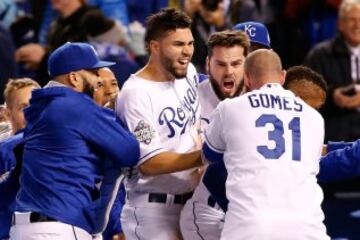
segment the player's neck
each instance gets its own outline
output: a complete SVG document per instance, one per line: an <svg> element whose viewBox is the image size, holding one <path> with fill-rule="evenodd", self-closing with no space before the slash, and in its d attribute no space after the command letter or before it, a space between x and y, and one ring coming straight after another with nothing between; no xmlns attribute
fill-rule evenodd
<svg viewBox="0 0 360 240"><path fill-rule="evenodd" d="M167 82L175 80L173 76L158 62L150 58L148 63L140 70L136 73L136 76L153 81L162 82Z"/></svg>

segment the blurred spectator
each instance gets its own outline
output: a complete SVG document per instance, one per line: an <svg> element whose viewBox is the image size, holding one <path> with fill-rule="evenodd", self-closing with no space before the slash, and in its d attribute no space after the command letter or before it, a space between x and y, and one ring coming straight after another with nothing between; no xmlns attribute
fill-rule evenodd
<svg viewBox="0 0 360 240"><path fill-rule="evenodd" d="M14 1L12 0L1 0L0 3L0 25L1 25L6 28L10 28L9 27L14 20L17 14L17 7Z"/></svg>
<svg viewBox="0 0 360 240"><path fill-rule="evenodd" d="M51 0L30 0L31 4L31 10L33 19L34 17L35 27L35 31L38 38L39 43L46 44L47 36L52 20L57 18L58 16L57 12L52 8L51 4ZM118 21L123 25L126 26L129 24L129 20L127 8L127 0L87 0L87 3L91 6L97 7L99 9L108 17Z"/></svg>
<svg viewBox="0 0 360 240"><path fill-rule="evenodd" d="M202 0L198 6L194 1L194 3L192 11L196 11L193 18L192 32L194 39L194 48L196 49L192 58L192 63L194 64L198 71L203 73L207 71L205 71L205 62L207 54L207 41L210 34L216 31L221 31L226 29L231 28L231 24L226 17L226 9L223 0Z"/></svg>
<svg viewBox="0 0 360 240"><path fill-rule="evenodd" d="M360 94L358 86L360 86L360 68L359 64L360 52L360 0L344 0L341 5L339 11L338 27L339 33L335 38L316 45L306 57L305 64L323 75L329 86L327 100L322 112L325 120L325 133L326 141L350 141L360 138L360 114L359 110L360 104Z"/></svg>
<svg viewBox="0 0 360 240"><path fill-rule="evenodd" d="M186 14L190 17L193 18L194 16L198 11L202 0L184 0L184 4L183 9Z"/></svg>
<svg viewBox="0 0 360 240"><path fill-rule="evenodd" d="M260 17L258 9L255 1L251 0L233 0L235 1L231 1L231 3L229 7L229 12L231 20L231 23L234 25L240 22L251 21L257 21L261 20Z"/></svg>
<svg viewBox="0 0 360 240"><path fill-rule="evenodd" d="M130 76L130 75L134 73L140 69L139 65L132 59L131 59L129 55L125 49L119 46L113 44L105 43L91 43L95 48L99 55L100 59L107 61L116 62L116 64L109 67L115 75L118 85L121 87L124 83Z"/></svg>
<svg viewBox="0 0 360 240"><path fill-rule="evenodd" d="M257 7L254 0L236 0L232 1L226 0L185 0L184 5L184 11L193 17L192 31L194 38L194 46L196 50L193 56L192 61L199 72L205 72L205 61L207 54L207 45L206 45L209 35L214 32L229 29L234 25L240 22L252 20L259 20L259 16Z"/></svg>
<svg viewBox="0 0 360 240"><path fill-rule="evenodd" d="M117 44L127 41L127 38L123 28L120 24L104 16L102 12L96 8L87 6L84 0L51 0L53 8L59 12L60 16L58 20L54 21L48 35L47 45L34 44L34 43L27 44L17 49L15 56L17 61L24 63L26 68L36 70L37 72L37 80L41 85L45 85L49 81L46 66L47 56L55 49L66 42L85 42L91 40L101 42L109 42Z"/></svg>
<svg viewBox="0 0 360 240"><path fill-rule="evenodd" d="M168 6L168 0L127 0L128 6L128 10L130 23L135 21L139 21L141 24L145 26L146 18L150 15L158 12L160 9Z"/></svg>
<svg viewBox="0 0 360 240"><path fill-rule="evenodd" d="M1 93L3 93L5 85L8 79L12 77L16 77L16 65L14 57L14 53L15 49L10 33L5 29L1 26L0 27L0 80L0 93ZM1 104L4 100L3 95L1 94L0 95L0 102Z"/></svg>
<svg viewBox="0 0 360 240"><path fill-rule="evenodd" d="M127 0L88 0L89 5L92 5L98 7L106 16L118 21L122 24L128 27L129 21L128 4Z"/></svg>

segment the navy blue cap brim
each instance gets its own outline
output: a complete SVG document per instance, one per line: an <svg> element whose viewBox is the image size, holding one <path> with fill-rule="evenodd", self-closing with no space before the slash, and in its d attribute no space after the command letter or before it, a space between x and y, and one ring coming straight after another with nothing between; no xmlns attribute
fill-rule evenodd
<svg viewBox="0 0 360 240"><path fill-rule="evenodd" d="M273 48L269 45L259 41L256 41L250 40L251 43L256 43L265 47L269 49Z"/></svg>
<svg viewBox="0 0 360 240"><path fill-rule="evenodd" d="M85 69L97 69L99 68L112 66L116 64L115 62L104 61L100 61L98 62L94 65L88 68Z"/></svg>

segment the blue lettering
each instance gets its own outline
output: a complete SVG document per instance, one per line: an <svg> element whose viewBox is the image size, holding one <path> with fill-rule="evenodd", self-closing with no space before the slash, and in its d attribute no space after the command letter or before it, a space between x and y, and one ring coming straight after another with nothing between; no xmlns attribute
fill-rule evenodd
<svg viewBox="0 0 360 240"><path fill-rule="evenodd" d="M159 120L158 120L160 125L164 125L165 122L167 126L168 127L170 132L168 136L170 138L174 136L175 134L175 130L173 124L178 127L181 128L183 127L183 123L176 120L175 117L175 110L170 107L165 107L161 112L159 116Z"/></svg>
<svg viewBox="0 0 360 240"><path fill-rule="evenodd" d="M297 106L294 108L295 111L302 112L302 108L303 108L302 104L297 102L298 101L294 100L294 104Z"/></svg>
<svg viewBox="0 0 360 240"><path fill-rule="evenodd" d="M259 95L262 107L267 108L269 108L270 104L269 99L267 94L261 94Z"/></svg>
<svg viewBox="0 0 360 240"><path fill-rule="evenodd" d="M283 102L284 110L291 110L293 109L289 106L289 102L287 98L283 98Z"/></svg>
<svg viewBox="0 0 360 240"><path fill-rule="evenodd" d="M176 130L177 128L181 130L180 135L186 132L186 128L190 120L194 125L196 121L196 113L199 108L199 102L197 99L197 89L195 89L190 79L186 78L187 83L189 84L189 88L186 90L185 95L181 102L181 106L177 107L175 112L175 109L171 107L167 107L162 110L159 115L158 121L161 126L165 124L169 128L169 132L168 137L171 138L175 136Z"/></svg>
<svg viewBox="0 0 360 240"><path fill-rule="evenodd" d="M280 109L281 111L282 107L282 102L280 97L278 96L276 96L270 95L271 106L272 108L276 107Z"/></svg>
<svg viewBox="0 0 360 240"><path fill-rule="evenodd" d="M256 98L256 94L250 94L252 95L248 95L248 98L250 102L251 107L256 108L260 106L259 100L257 99Z"/></svg>
<svg viewBox="0 0 360 240"><path fill-rule="evenodd" d="M178 108L177 109L177 114L179 118L180 121L183 121L185 119L186 115L184 111L182 110L184 109Z"/></svg>

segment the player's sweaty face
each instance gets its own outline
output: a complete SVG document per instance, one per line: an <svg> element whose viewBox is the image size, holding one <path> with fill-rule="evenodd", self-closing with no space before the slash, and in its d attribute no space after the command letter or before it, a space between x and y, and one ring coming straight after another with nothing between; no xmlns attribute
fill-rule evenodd
<svg viewBox="0 0 360 240"><path fill-rule="evenodd" d="M96 103L100 104L102 98L103 92L103 81L102 79L98 77L98 70L80 70L79 73L83 81L83 87L82 92L86 94L90 97L94 99Z"/></svg>
<svg viewBox="0 0 360 240"><path fill-rule="evenodd" d="M241 92L240 88L244 73L244 63L245 59L244 52L244 48L240 46L226 47L220 46L213 48L212 56L208 59L208 67L210 79L216 93L220 99L230 98L237 96Z"/></svg>
<svg viewBox="0 0 360 240"><path fill-rule="evenodd" d="M194 50L193 42L194 42L192 34L190 29L186 28L184 29L178 29L174 31L169 32L164 38L159 41L160 43L159 60L166 70L176 78L182 78L186 76L188 66L191 60Z"/></svg>
<svg viewBox="0 0 360 240"><path fill-rule="evenodd" d="M347 42L354 46L360 44L360 4L356 4L350 8L345 12L345 16L343 18L339 19L338 27L340 32L342 32Z"/></svg>

